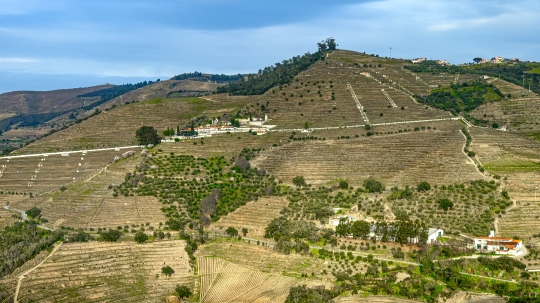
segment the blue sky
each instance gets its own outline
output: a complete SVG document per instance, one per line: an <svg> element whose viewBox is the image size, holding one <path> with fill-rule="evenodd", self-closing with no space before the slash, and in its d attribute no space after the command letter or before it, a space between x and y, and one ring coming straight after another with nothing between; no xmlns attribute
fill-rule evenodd
<svg viewBox="0 0 540 303"><path fill-rule="evenodd" d="M159 1L135 0L106 1L102 0L0 0L0 92L19 90L46 90L112 83L119 84L144 80L166 79L176 74L195 71L232 74L254 72L261 68L308 51L316 51L316 42L331 36L335 38L340 48L388 56L392 46L392 57L406 58L423 57L449 60L453 63L469 62L476 56L490 58L495 56L518 57L523 60L540 61L540 2L531 0L498 1L470 0L440 1L436 0L330 1L311 1L181 0L163 0Z"/></svg>

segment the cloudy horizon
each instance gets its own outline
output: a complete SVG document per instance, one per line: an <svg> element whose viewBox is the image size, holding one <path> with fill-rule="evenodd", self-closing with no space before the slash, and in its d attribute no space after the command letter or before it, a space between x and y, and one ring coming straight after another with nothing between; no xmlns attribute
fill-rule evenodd
<svg viewBox="0 0 540 303"><path fill-rule="evenodd" d="M195 71L224 74L250 73L293 56L316 51L316 42L332 36L343 49L389 56L392 47L392 57L408 59L422 57L447 60L455 64L471 62L474 57L489 58L499 56L531 61L540 61L540 43L534 29L540 25L540 3L528 0L506 1L442 1L394 0L372 1L297 1L290 3L282 0L257 2L241 0L163 1L157 3L145 0L129 1L71 1L63 0L37 1L0 0L0 93L17 90L51 90L111 83L118 84L169 78L177 74Z"/></svg>

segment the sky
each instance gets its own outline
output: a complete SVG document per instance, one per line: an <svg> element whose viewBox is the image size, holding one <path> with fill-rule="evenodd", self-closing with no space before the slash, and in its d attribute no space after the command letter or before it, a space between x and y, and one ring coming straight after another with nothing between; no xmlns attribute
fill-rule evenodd
<svg viewBox="0 0 540 303"><path fill-rule="evenodd" d="M489 1L481 0L399 0L363 1L341 0L326 1L284 0L159 0L0 0L0 93L18 90L47 90L89 86L107 83L120 84L168 78L181 73L197 71L207 73L232 74L253 72L288 58L317 50L317 42L329 37L335 38L339 48L384 56L396 57L410 59L420 57L447 60L455 64L471 62L474 57L492 58L498 56L540 62L540 1L534 0Z"/></svg>

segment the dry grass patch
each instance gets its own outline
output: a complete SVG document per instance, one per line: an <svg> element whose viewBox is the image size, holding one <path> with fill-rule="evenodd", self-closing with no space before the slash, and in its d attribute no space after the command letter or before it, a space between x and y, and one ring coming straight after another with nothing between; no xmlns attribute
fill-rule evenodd
<svg viewBox="0 0 540 303"><path fill-rule="evenodd" d="M202 256L198 258L200 282L200 302L210 303L235 302L284 302L288 294L291 287L302 283L306 283L310 285L323 284L319 282L305 281L295 278L279 275L275 275L253 270L224 260L219 258Z"/></svg>

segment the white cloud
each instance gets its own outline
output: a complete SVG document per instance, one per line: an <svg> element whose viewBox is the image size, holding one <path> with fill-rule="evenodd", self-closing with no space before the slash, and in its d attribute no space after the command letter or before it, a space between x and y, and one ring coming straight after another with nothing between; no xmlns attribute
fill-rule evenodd
<svg viewBox="0 0 540 303"><path fill-rule="evenodd" d="M404 58L422 57L448 59L455 63L466 62L477 56L491 57L496 55L538 60L539 36L534 29L540 27L540 3L530 0L518 0L510 3L496 0L490 1L464 1L387 0L337 7L307 21L262 27L233 30L191 30L172 25L154 24L142 24L132 19L133 26L123 26L116 23L92 23L91 19L67 20L61 25L6 27L0 29L0 40L16 46L9 53L0 48L0 71L21 70L28 73L51 74L72 74L126 77L130 76L154 78L197 70L202 72L221 73L253 72L264 67L316 48L316 42L332 35L336 39L341 48L387 55L391 46L393 56ZM14 7L15 0L0 0L0 5L9 2Z"/></svg>
<svg viewBox="0 0 540 303"><path fill-rule="evenodd" d="M31 58L26 58L8 57L0 57L0 63L30 63L39 62L39 60Z"/></svg>

